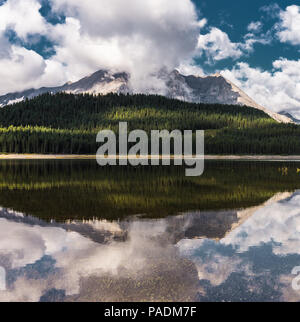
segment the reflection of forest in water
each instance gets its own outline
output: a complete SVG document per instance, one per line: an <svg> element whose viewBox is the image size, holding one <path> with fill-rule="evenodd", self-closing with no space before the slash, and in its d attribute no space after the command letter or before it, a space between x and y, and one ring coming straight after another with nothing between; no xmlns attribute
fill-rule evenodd
<svg viewBox="0 0 300 322"><path fill-rule="evenodd" d="M101 168L93 161L40 161L34 161L0 161L0 203L3 207L12 209L48 220L63 221L69 219L89 219L94 218L114 220L134 215L142 215L149 218L160 218L182 212L201 210L220 210L244 208L261 204L278 192L293 191L300 187L300 175L297 171L299 165L295 163L283 162L234 162L212 161L206 162L204 175L195 178L185 177L184 167L109 167Z"/></svg>

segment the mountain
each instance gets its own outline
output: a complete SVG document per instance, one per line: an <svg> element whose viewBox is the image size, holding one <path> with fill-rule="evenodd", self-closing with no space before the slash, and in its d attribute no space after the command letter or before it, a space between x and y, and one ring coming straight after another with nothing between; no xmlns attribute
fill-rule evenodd
<svg viewBox="0 0 300 322"><path fill-rule="evenodd" d="M156 77L165 83L166 91L165 96L193 103L199 103L237 105L246 105L262 111L269 115L273 119L281 123L294 123L293 117L283 114L277 114L259 105L240 89L221 75L217 74L210 76L202 77L191 75L186 77L175 70L170 73L162 70ZM0 97L0 107L19 102L27 98L30 99L44 93L53 93L64 92L74 94L86 93L93 94L123 93L136 93L135 89L130 85L130 76L127 72L115 73L105 70L100 70L74 83L67 83L62 86L54 87L44 87L37 89L31 89L21 92L7 94ZM145 91L145 94L153 94L153 91L150 89Z"/></svg>
<svg viewBox="0 0 300 322"><path fill-rule="evenodd" d="M45 93L50 93L55 94L61 92L76 94L86 93L93 94L123 93L130 91L128 87L129 79L129 75L126 73L112 73L104 70L100 70L87 77L84 78L74 83L70 82L67 83L62 86L54 87L44 87L37 89L32 89L26 90L22 92L11 93L1 96L0 97L0 107L17 103L27 98L30 99Z"/></svg>
<svg viewBox="0 0 300 322"><path fill-rule="evenodd" d="M258 104L253 100L244 92L235 85L220 74L216 74L211 76L202 77L190 75L191 76L184 76L175 70L171 73L166 81L169 91L167 96L195 103L205 103L210 104L215 103L231 105L246 105L261 110L280 123L293 123L293 120L289 117L285 115L281 115L271 111Z"/></svg>
<svg viewBox="0 0 300 322"><path fill-rule="evenodd" d="M299 124L300 124L300 120L296 118L292 115L289 113L285 111L281 111L280 113L279 111L279 114L287 117L291 119L294 123Z"/></svg>

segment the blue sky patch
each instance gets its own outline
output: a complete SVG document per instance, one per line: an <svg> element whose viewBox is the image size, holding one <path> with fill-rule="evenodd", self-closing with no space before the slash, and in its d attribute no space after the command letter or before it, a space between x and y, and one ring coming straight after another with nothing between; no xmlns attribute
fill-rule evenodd
<svg viewBox="0 0 300 322"><path fill-rule="evenodd" d="M5 34L8 39L10 43L18 45L25 48L29 50L32 50L43 56L43 58L47 59L53 56L56 52L55 53L54 43L44 36L43 35L35 34L28 35L26 41L25 41L18 37L15 31L11 29L8 29Z"/></svg>
<svg viewBox="0 0 300 322"><path fill-rule="evenodd" d="M230 69L239 62L247 62L251 67L258 68L265 70L273 69L272 62L283 57L292 60L298 60L299 56L300 46L295 46L281 43L277 38L276 31L274 27L279 20L278 14L280 9L284 10L287 6L294 5L296 1L283 0L277 3L271 0L261 1L262 0L245 1L241 2L224 0L193 0L198 10L199 18L205 17L208 21L206 28L202 30L202 34L207 33L212 26L218 28L227 34L232 42L237 43L243 43L245 35L250 32L246 29L251 22L259 22L263 25L261 29L257 34L257 36L268 34L272 40L269 44L263 44L257 43L253 46L254 51L244 54L239 59L234 59L230 58L215 62L214 64L207 64L207 59L206 54L195 60L205 71L209 73L226 68Z"/></svg>
<svg viewBox="0 0 300 322"><path fill-rule="evenodd" d="M41 4L42 6L40 10L39 10L41 14L46 20L49 23L53 24L53 25L66 23L65 22L66 17L64 15L53 12L52 7L52 6L49 0L41 0Z"/></svg>

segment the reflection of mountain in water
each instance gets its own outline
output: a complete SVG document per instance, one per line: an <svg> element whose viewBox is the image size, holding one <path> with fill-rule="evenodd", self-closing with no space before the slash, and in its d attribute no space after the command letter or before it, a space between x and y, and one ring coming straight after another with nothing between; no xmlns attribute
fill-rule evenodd
<svg viewBox="0 0 300 322"><path fill-rule="evenodd" d="M236 228L246 221L255 212L261 208L275 202L288 198L292 193L279 193L261 205L237 211L203 211L187 213L154 221L156 226L160 225L167 228L163 235L169 242L176 243L180 240L185 239L195 239L206 238L218 240L224 238L228 233ZM49 223L32 216L28 216L6 209L2 209L0 213L0 218L4 218L17 223L24 223L31 226L38 225L44 227L58 227L70 231L78 233L98 243L106 244L113 241L124 241L128 239L128 235L131 225L137 223L150 227L153 221L135 217L122 221L110 222L106 220L93 220L73 221L69 220L64 223L57 223L53 221Z"/></svg>
<svg viewBox="0 0 300 322"><path fill-rule="evenodd" d="M300 194L281 193L276 195L261 206L238 211L202 212L188 213L156 220L148 220L136 217L122 221L109 222L105 220L69 221L64 223L48 222L3 208L0 213L0 265L6 268L9 279L8 290L0 294L0 300L28 301L49 300L72 301L144 301L236 300L266 300L295 299L296 294L291 294L289 270L300 262L300 255L296 254L300 241L298 226Z"/></svg>

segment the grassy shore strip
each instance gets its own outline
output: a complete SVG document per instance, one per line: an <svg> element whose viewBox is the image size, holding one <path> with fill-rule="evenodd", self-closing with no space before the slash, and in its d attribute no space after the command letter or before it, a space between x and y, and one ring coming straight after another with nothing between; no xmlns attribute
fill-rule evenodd
<svg viewBox="0 0 300 322"><path fill-rule="evenodd" d="M38 159L45 160L54 160L52 159L66 160L70 159L71 160L92 160L96 159L96 155L80 155L72 154L74 155L52 154L0 154L0 160L27 160L25 159L34 160ZM285 155L224 155L206 155L204 160L230 160L265 161L300 161L300 156L292 155L289 156ZM183 156L171 156L171 159L183 159ZM134 158L132 156L124 157L117 156L117 159L122 159L126 158L130 159ZM162 156L156 156L152 158L158 159L157 158L161 159L165 158ZM146 158L150 159L151 157L150 155L141 157L142 158Z"/></svg>

